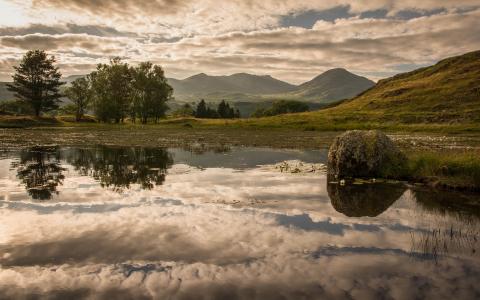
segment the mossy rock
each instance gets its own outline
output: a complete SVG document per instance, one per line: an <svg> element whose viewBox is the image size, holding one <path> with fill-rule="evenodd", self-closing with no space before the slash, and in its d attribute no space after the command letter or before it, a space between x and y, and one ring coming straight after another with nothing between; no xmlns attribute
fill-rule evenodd
<svg viewBox="0 0 480 300"><path fill-rule="evenodd" d="M375 130L366 131L356 130L348 131L337 137L335 139L329 150L328 157L328 174L330 178L334 180L348 178L402 178L405 173L407 159L391 139L382 132Z"/></svg>

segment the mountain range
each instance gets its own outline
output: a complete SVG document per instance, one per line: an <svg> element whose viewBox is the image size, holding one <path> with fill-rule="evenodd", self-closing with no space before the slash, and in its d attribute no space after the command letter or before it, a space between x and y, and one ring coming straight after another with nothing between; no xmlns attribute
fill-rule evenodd
<svg viewBox="0 0 480 300"><path fill-rule="evenodd" d="M174 89L174 95L176 99L182 102L187 101L195 101L201 98L214 102L223 99L235 102L241 101L246 102L255 102L270 101L278 99L294 99L307 101L317 103L329 103L344 99L353 97L374 85L374 82L364 77L358 76L347 71L339 68L330 70L320 75L309 81L297 86L274 78L268 75L262 76L243 73L239 73L227 76L211 76L201 73L182 80L171 78L167 80ZM14 98L12 94L6 88L6 83L1 82L0 85L0 101ZM83 75L72 75L64 78L67 83L69 83Z"/></svg>
<svg viewBox="0 0 480 300"><path fill-rule="evenodd" d="M192 76L182 80L168 78L168 80L174 89L174 95L176 99L181 101L198 100L198 98L204 98L212 101L223 99L234 101L258 102L279 99L295 99L318 103L329 103L353 97L376 84L367 78L359 76L349 72L345 69L337 68L325 72L309 81L297 86L274 78L268 75L264 76L255 75L244 73L239 73L228 76L210 76L203 73Z"/></svg>

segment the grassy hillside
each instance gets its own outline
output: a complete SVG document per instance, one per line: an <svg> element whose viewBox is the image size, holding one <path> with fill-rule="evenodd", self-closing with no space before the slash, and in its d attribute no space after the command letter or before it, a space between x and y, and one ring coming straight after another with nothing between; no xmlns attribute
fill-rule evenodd
<svg viewBox="0 0 480 300"><path fill-rule="evenodd" d="M344 101L333 107L314 112L288 115L276 117L245 121L242 125L283 127L296 126L314 127L320 129L377 128L403 127L432 128L440 127L459 128L478 128L480 124L480 50L463 55L442 60L433 66L398 75L378 82L375 86L356 97L350 100Z"/></svg>

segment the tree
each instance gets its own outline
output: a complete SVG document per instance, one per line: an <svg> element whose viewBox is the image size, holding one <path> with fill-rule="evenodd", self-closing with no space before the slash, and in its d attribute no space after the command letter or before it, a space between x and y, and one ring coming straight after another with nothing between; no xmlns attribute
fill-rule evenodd
<svg viewBox="0 0 480 300"><path fill-rule="evenodd" d="M308 104L299 101L289 100L281 100L273 103L272 107L268 109L263 108L259 108L251 115L254 117L262 117L271 116L289 113L293 113L304 112L309 110Z"/></svg>
<svg viewBox="0 0 480 300"><path fill-rule="evenodd" d="M126 63L122 63L121 59L117 57L111 60L109 65L105 64L99 64L96 71L95 71L90 74L92 91L94 93L93 98L93 107L97 118L104 122L108 122L112 120L116 123L123 122L125 118L129 115L131 108L132 89L131 84L132 83L130 69Z"/></svg>
<svg viewBox="0 0 480 300"><path fill-rule="evenodd" d="M173 91L172 87L168 84L163 70L160 66L154 65L150 62L143 62L138 66L130 70L132 78L132 84L133 104L132 108L134 112L132 116L138 115L140 118L142 123L147 123L149 117L152 117L156 123L159 118L163 117L168 109L166 102L172 98Z"/></svg>
<svg viewBox="0 0 480 300"><path fill-rule="evenodd" d="M65 82L60 82L61 74L54 65L56 61L54 56L48 57L45 51L39 50L33 50L27 52L22 59L18 67L14 67L15 73L13 76L13 83L7 85L8 90L15 93L15 97L24 102L29 104L37 117L43 112L47 112L58 108L58 103L61 97L59 89Z"/></svg>
<svg viewBox="0 0 480 300"><path fill-rule="evenodd" d="M207 107L204 99L200 99L202 100L198 103L195 113L195 117L198 118L206 118L208 115Z"/></svg>
<svg viewBox="0 0 480 300"><path fill-rule="evenodd" d="M222 100L219 104L217 110L218 114L220 118L228 118L229 110L229 105L224 101L226 100Z"/></svg>
<svg viewBox="0 0 480 300"><path fill-rule="evenodd" d="M195 115L195 112L189 103L185 103L185 104L181 106L181 107L174 111L172 115L176 117L190 117Z"/></svg>
<svg viewBox="0 0 480 300"><path fill-rule="evenodd" d="M75 109L75 117L77 122L82 119L91 101L92 97L92 91L90 81L90 77L88 76L79 78L72 82L70 87L67 88L65 92L69 99L73 102Z"/></svg>

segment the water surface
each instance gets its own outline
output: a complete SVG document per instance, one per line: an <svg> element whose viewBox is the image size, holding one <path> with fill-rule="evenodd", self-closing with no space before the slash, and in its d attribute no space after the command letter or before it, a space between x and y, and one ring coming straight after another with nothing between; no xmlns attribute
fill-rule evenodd
<svg viewBox="0 0 480 300"><path fill-rule="evenodd" d="M228 148L206 149L202 146L184 149L97 146L82 148L35 147L16 151L3 151L0 156L0 298L82 298L105 299L139 298L210 299L392 299L426 298L431 299L479 299L480 259L478 252L480 213L476 196L408 188L403 185L353 185L344 187L328 184L320 164L325 162L326 150L279 150L264 148Z"/></svg>

